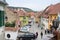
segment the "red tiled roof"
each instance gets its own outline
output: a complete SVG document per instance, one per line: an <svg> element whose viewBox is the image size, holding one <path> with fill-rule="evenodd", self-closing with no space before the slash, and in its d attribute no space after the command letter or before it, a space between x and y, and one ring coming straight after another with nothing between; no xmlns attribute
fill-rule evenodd
<svg viewBox="0 0 60 40"><path fill-rule="evenodd" d="M33 12L29 12L28 15L33 16L35 16L35 13Z"/></svg>
<svg viewBox="0 0 60 40"><path fill-rule="evenodd" d="M58 14L56 13L60 12L60 3L57 4L49 6L47 10L46 9L46 13L51 14Z"/></svg>
<svg viewBox="0 0 60 40"><path fill-rule="evenodd" d="M37 17L40 17L42 14L42 12L38 12L36 13Z"/></svg>
<svg viewBox="0 0 60 40"><path fill-rule="evenodd" d="M48 18L48 14L42 14L42 17L47 18Z"/></svg>
<svg viewBox="0 0 60 40"><path fill-rule="evenodd" d="M17 13L19 17L20 16L26 16L24 15L28 16L28 13L26 11L19 9L19 10L8 8L8 9L14 13Z"/></svg>

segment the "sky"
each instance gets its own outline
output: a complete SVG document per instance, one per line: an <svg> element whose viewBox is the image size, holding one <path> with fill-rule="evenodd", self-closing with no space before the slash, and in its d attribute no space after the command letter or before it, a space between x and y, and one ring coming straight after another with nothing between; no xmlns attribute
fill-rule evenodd
<svg viewBox="0 0 60 40"><path fill-rule="evenodd" d="M60 3L60 0L6 0L6 2L7 2L9 6L20 7L24 7L29 8L35 11L39 11L43 10L48 6L52 4Z"/></svg>

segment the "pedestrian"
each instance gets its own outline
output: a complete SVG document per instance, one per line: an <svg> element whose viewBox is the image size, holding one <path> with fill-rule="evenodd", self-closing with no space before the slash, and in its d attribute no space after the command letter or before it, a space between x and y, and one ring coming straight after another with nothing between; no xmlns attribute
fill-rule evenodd
<svg viewBox="0 0 60 40"><path fill-rule="evenodd" d="M45 29L45 33L46 35L46 31Z"/></svg>
<svg viewBox="0 0 60 40"><path fill-rule="evenodd" d="M49 35L49 30L47 31L48 33Z"/></svg>
<svg viewBox="0 0 60 40"><path fill-rule="evenodd" d="M35 38L39 37L38 36L38 32L36 32L36 37Z"/></svg>
<svg viewBox="0 0 60 40"><path fill-rule="evenodd" d="M41 31L41 39L43 37L43 33Z"/></svg>
<svg viewBox="0 0 60 40"><path fill-rule="evenodd" d="M38 28L40 26L38 23Z"/></svg>

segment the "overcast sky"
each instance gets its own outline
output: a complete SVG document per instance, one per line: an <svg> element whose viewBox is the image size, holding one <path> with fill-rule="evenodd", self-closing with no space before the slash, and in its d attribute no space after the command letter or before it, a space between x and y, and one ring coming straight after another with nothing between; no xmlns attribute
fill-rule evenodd
<svg viewBox="0 0 60 40"><path fill-rule="evenodd" d="M40 11L43 10L48 6L52 4L60 3L60 0L6 0L6 1L9 5L9 6L22 7L26 7L36 11Z"/></svg>

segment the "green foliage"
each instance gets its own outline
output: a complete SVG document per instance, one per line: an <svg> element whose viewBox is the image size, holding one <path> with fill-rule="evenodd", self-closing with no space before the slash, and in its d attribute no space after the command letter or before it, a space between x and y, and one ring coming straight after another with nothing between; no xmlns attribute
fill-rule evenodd
<svg viewBox="0 0 60 40"><path fill-rule="evenodd" d="M15 21L11 23L11 27L15 27Z"/></svg>
<svg viewBox="0 0 60 40"><path fill-rule="evenodd" d="M10 25L9 21L8 23L7 21L5 24L5 27L9 27Z"/></svg>
<svg viewBox="0 0 60 40"><path fill-rule="evenodd" d="M15 21L11 23L7 22L5 23L5 27L15 27Z"/></svg>

